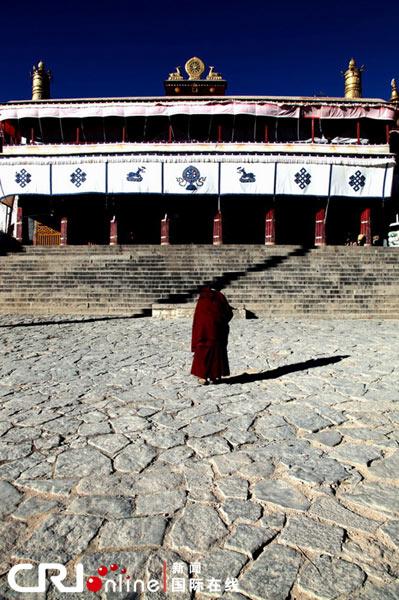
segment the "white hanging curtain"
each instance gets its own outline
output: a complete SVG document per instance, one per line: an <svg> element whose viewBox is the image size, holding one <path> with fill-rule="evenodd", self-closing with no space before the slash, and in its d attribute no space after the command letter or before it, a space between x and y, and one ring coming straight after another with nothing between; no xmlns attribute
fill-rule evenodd
<svg viewBox="0 0 399 600"><path fill-rule="evenodd" d="M259 115L278 118L300 118L300 106L275 102L231 100L201 102L159 101L150 100L146 102L122 102L118 101L104 102L93 102L59 103L55 102L43 103L26 103L10 104L0 107L0 121L27 118L71 118L82 119L90 117L142 117L164 116L168 117L181 114L190 115L235 115L239 114L254 115Z"/></svg>
<svg viewBox="0 0 399 600"><path fill-rule="evenodd" d="M220 193L223 194L274 194L275 168L275 163L253 163L237 162L235 163L221 163L221 170Z"/></svg>
<svg viewBox="0 0 399 600"><path fill-rule="evenodd" d="M227 156L213 155L193 156L139 156L98 157L94 159L74 156L69 159L64 158L30 159L0 158L0 197L18 194L64 195L90 193L119 193L188 194L246 194L318 196L370 197L379 198L389 197L391 193L395 162L392 158L382 159L370 158L314 157L265 155Z"/></svg>
<svg viewBox="0 0 399 600"><path fill-rule="evenodd" d="M331 186L331 196L338 196L361 197L385 197L390 194L392 183L393 168L388 173L386 168L382 167L346 166L338 165L334 165L333 168Z"/></svg>
<svg viewBox="0 0 399 600"><path fill-rule="evenodd" d="M56 164L52 165L52 193L56 195L66 194L99 193L106 193L106 174L105 163L94 163L81 161L71 164Z"/></svg>
<svg viewBox="0 0 399 600"><path fill-rule="evenodd" d="M107 191L114 194L125 193L133 194L136 193L152 193L157 194L162 193L162 163L139 162L109 162L108 164Z"/></svg>
<svg viewBox="0 0 399 600"><path fill-rule="evenodd" d="M330 166L325 164L303 164L299 163L295 164L277 163L277 169L276 194L281 195L300 195L323 196L328 196L330 175Z"/></svg>
<svg viewBox="0 0 399 600"><path fill-rule="evenodd" d="M50 165L46 164L26 164L19 165L17 163L6 165L0 164L0 191L2 196L21 194L37 194L48 195L51 193L50 182Z"/></svg>
<svg viewBox="0 0 399 600"><path fill-rule="evenodd" d="M179 114L192 115L235 115L242 114L280 118L298 118L302 115L324 119L354 119L365 118L381 120L393 120L395 116L395 108L387 103L369 103L365 102L337 103L333 101L327 104L314 104L301 100L269 100L260 98L238 99L232 99L205 101L194 100L189 102L151 99L138 101L130 100L123 101L117 100L111 100L102 102L94 101L61 102L53 101L46 102L8 103L0 107L0 121L30 118L34 119L53 118L69 118L84 119L90 117L141 117L164 116L168 117Z"/></svg>
<svg viewBox="0 0 399 600"><path fill-rule="evenodd" d="M164 193L169 194L219 194L219 167L218 163L183 162L185 163L166 163L164 166Z"/></svg>

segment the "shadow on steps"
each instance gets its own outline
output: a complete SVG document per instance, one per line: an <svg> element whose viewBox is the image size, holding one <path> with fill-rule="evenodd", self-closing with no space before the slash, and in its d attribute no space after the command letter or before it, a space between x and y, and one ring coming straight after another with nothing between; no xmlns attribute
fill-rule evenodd
<svg viewBox="0 0 399 600"><path fill-rule="evenodd" d="M25 251L23 245L14 238L9 235L5 233L0 231L0 255L5 255L12 251L16 253Z"/></svg>
<svg viewBox="0 0 399 600"><path fill-rule="evenodd" d="M246 277L249 273L258 272L263 272L276 267L286 261L292 258L306 255L313 248L303 246L292 251L285 255L273 256L254 264L243 270L231 272L226 272L219 276L211 280L205 280L202 284L193 287L183 293L174 294L170 294L166 297L156 300L155 303L162 304L185 303L191 301L198 294L200 289L205 286L210 286L219 289L223 289L232 283Z"/></svg>

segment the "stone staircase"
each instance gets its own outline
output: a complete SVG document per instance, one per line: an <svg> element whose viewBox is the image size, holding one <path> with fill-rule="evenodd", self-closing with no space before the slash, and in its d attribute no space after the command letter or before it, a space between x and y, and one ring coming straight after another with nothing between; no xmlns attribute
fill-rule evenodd
<svg viewBox="0 0 399 600"><path fill-rule="evenodd" d="M366 247L329 247L308 249L292 246L225 246L217 247L208 245L168 246L108 246L24 247L23 252L0 255L0 314L58 315L149 315L153 305L179 305L194 302L198 288L206 282L220 282L228 299L234 307L244 307L255 316L341 318L399 318L399 250L394 248Z"/></svg>

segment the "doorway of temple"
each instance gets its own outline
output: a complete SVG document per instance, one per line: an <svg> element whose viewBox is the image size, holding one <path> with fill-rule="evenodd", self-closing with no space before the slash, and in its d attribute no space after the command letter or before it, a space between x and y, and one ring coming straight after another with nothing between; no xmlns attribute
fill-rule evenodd
<svg viewBox="0 0 399 600"><path fill-rule="evenodd" d="M55 199L48 196L43 196L29 195L25 196L21 195L18 201L18 205L23 211L22 230L23 242L28 245L30 244L45 245L60 245L60 205Z"/></svg>
<svg viewBox="0 0 399 600"><path fill-rule="evenodd" d="M342 245L356 242L358 236L360 232L362 211L366 206L370 208L371 234L379 236L381 243L386 234L387 227L386 218L386 212L380 199L362 199L332 198L329 204L326 221L326 231L327 243L330 245Z"/></svg>
<svg viewBox="0 0 399 600"><path fill-rule="evenodd" d="M121 244L160 244L160 223L163 209L162 202L162 197L158 195L142 194L144 195L120 195L114 197L115 210L115 214L118 224L118 242Z"/></svg>
<svg viewBox="0 0 399 600"><path fill-rule="evenodd" d="M62 209L62 216L68 217L68 244L87 245L103 245L109 243L109 218L110 210L107 197L99 194L86 194L88 195L71 196L64 199Z"/></svg>
<svg viewBox="0 0 399 600"><path fill-rule="evenodd" d="M264 244L265 240L265 217L266 205L265 198L261 196L236 196L223 196L221 199L221 205L223 224L223 241L227 244Z"/></svg>
<svg viewBox="0 0 399 600"><path fill-rule="evenodd" d="M310 197L303 198L286 196L278 198L276 202L276 244L301 245L308 247L314 246L315 238L315 212L320 206L318 199Z"/></svg>
<svg viewBox="0 0 399 600"><path fill-rule="evenodd" d="M122 244L160 244L160 236L161 220L167 215L170 220L170 244L212 244L213 220L217 207L217 200L213 197L208 196L164 195L144 195L115 196L115 212L118 222L118 241Z"/></svg>

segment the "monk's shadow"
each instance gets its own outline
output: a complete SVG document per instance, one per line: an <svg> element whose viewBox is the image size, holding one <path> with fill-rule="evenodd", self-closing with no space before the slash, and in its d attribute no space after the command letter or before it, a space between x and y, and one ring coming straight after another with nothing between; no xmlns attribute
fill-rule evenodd
<svg viewBox="0 0 399 600"><path fill-rule="evenodd" d="M338 355L334 356L308 360L303 362L295 363L259 373L244 373L240 375L224 378L223 377L222 384L240 384L271 379L275 379L293 372L304 371L310 369L340 362L342 360L349 357L351 355Z"/></svg>

